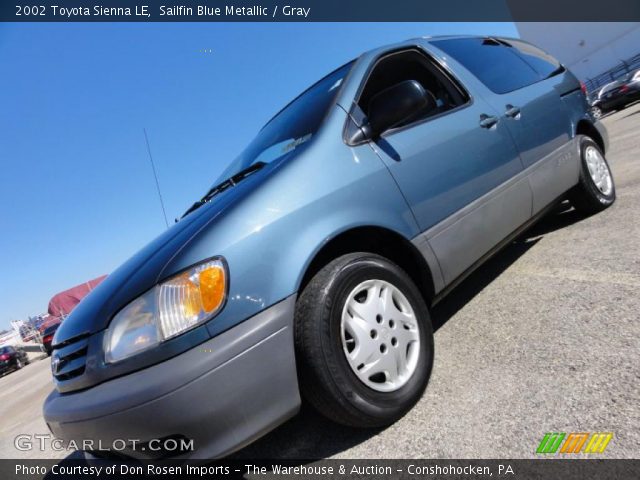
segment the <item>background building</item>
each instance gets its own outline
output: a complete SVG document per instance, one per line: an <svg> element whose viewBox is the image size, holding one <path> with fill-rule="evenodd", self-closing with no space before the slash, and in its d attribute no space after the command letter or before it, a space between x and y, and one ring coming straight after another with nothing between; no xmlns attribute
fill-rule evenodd
<svg viewBox="0 0 640 480"><path fill-rule="evenodd" d="M640 68L640 22L596 23L543 23L517 22L516 26L521 37L539 46L557 58L587 84L588 90L594 90L629 71Z"/></svg>

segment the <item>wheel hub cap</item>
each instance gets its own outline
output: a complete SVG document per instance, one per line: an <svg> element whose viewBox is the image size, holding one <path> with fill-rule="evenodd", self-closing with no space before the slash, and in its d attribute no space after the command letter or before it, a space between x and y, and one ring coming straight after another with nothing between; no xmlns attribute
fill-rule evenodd
<svg viewBox="0 0 640 480"><path fill-rule="evenodd" d="M603 156L595 147L589 146L585 152L585 159L591 178L593 182L600 192L607 196L611 194L613 185L610 171Z"/></svg>
<svg viewBox="0 0 640 480"><path fill-rule="evenodd" d="M388 392L397 390L406 384L416 370L420 347L419 323L409 302L403 293L391 283L381 280L369 280L360 284L351 291L343 309L341 323L341 338L344 353L353 372L365 385L377 391Z"/></svg>

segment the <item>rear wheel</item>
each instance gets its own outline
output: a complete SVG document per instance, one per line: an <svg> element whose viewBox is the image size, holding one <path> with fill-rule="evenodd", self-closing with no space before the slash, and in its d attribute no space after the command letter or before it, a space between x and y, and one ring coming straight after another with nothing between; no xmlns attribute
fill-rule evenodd
<svg viewBox="0 0 640 480"><path fill-rule="evenodd" d="M599 119L602 117L603 113L603 112L600 107L595 106L591 108L591 112L593 116L595 119Z"/></svg>
<svg viewBox="0 0 640 480"><path fill-rule="evenodd" d="M569 198L572 204L577 210L589 215L602 211L614 203L616 196L614 181L608 163L599 147L591 138L585 137L581 137L580 141L581 157L581 167L579 183L570 193Z"/></svg>
<svg viewBox="0 0 640 480"><path fill-rule="evenodd" d="M22 368L23 366L22 362L18 357L16 360L16 369L18 370Z"/></svg>
<svg viewBox="0 0 640 480"><path fill-rule="evenodd" d="M366 253L355 253L342 256L330 263L314 276L301 294L296 307L295 332L296 350L301 388L304 398L329 419L347 425L359 427L376 427L388 425L403 416L420 398L428 382L433 362L433 332L427 308L418 290L405 272L383 257Z"/></svg>

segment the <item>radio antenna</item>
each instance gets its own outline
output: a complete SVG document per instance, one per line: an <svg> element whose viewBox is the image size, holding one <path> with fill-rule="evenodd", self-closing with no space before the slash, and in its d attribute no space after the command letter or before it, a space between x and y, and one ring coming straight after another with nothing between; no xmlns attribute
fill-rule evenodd
<svg viewBox="0 0 640 480"><path fill-rule="evenodd" d="M162 211L166 227L169 228L169 225L164 204L163 200L155 167L151 151L147 133L146 128L143 128L147 150L153 174Z"/></svg>

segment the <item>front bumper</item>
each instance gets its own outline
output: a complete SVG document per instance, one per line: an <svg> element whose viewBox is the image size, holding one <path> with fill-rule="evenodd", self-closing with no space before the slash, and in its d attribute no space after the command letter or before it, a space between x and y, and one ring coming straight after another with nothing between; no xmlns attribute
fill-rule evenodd
<svg viewBox="0 0 640 480"><path fill-rule="evenodd" d="M154 366L106 382L83 391L63 394L53 390L44 403L44 417L53 434L63 440L85 448L90 442L101 449L115 447L116 453L140 459L156 459L160 454L147 448L151 440L180 437L193 441L194 451L180 453L165 452L161 454L184 459L208 459L224 456L246 445L282 423L299 411L300 401L295 365L293 338L293 319L295 296L291 296L199 346ZM124 442L138 446L122 448Z"/></svg>

